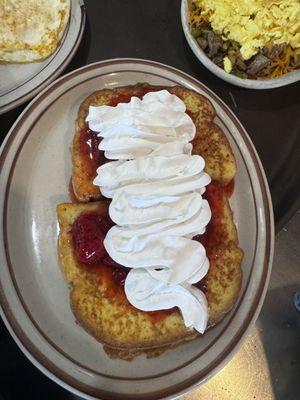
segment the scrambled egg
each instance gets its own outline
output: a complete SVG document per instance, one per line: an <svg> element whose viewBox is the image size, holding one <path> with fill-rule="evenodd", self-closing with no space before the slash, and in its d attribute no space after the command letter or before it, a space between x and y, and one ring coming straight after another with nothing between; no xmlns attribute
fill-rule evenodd
<svg viewBox="0 0 300 400"><path fill-rule="evenodd" d="M68 21L70 6L70 0L0 0L0 61L13 62L25 62L39 60L47 57L55 51L61 38Z"/></svg>
<svg viewBox="0 0 300 400"><path fill-rule="evenodd" d="M227 73L230 73L232 70L232 64L229 58L226 56L223 61L224 69Z"/></svg>
<svg viewBox="0 0 300 400"><path fill-rule="evenodd" d="M224 39L230 39L238 42L241 46L240 52L244 60L248 59L258 52L261 47L285 42L289 44L294 48L300 47L300 0L195 0L195 4L202 9L201 13L204 18L210 22L213 29L216 33L222 34Z"/></svg>

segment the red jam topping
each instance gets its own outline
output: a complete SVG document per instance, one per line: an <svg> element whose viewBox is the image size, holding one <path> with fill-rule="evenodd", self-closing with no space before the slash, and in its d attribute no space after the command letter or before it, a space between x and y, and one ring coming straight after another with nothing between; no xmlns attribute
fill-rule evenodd
<svg viewBox="0 0 300 400"><path fill-rule="evenodd" d="M224 233L222 228L218 222L222 218L223 214L223 195L226 190L224 186L221 186L214 182L212 182L206 187L206 191L203 196L209 203L211 210L212 216L210 221L206 228L205 234L200 235L196 235L193 239L198 241L205 247L208 254L209 254L209 249L214 247L218 243L222 240L222 236Z"/></svg>
<svg viewBox="0 0 300 400"><path fill-rule="evenodd" d="M224 192L226 195L226 187L218 184L214 182L208 185L204 197L209 203L211 210L212 216L210 221L206 229L206 251L209 258L211 251L216 247L218 243L224 242L226 238L226 233L224 230L222 222L224 209Z"/></svg>
<svg viewBox="0 0 300 400"><path fill-rule="evenodd" d="M124 286L126 277L128 274L131 268L127 268L119 264L115 261L107 254L102 260L103 263L108 266L111 267L112 273L114 280L118 285L123 286Z"/></svg>
<svg viewBox="0 0 300 400"><path fill-rule="evenodd" d="M83 129L81 132L80 151L84 154L85 154L92 160L96 163L100 163L103 157L103 152L97 148L99 147L100 139L97 135L97 133L89 129Z"/></svg>
<svg viewBox="0 0 300 400"><path fill-rule="evenodd" d="M115 261L107 254L103 258L102 260L105 265L112 267L123 267Z"/></svg>
<svg viewBox="0 0 300 400"><path fill-rule="evenodd" d="M100 228L104 235L106 236L107 233L111 227L115 225L111 219L108 214L99 216L98 216L99 218Z"/></svg>
<svg viewBox="0 0 300 400"><path fill-rule="evenodd" d="M148 316L153 323L157 323L158 322L175 312L179 310L178 309L177 307L174 307L170 309L146 312Z"/></svg>
<svg viewBox="0 0 300 400"><path fill-rule="evenodd" d="M224 242L226 233L221 222L223 217L224 205L224 192L228 198L232 195L234 188L234 184L232 180L228 185L224 186L217 184L216 182L212 182L206 187L206 191L203 196L209 203L211 210L212 216L204 234L194 236L193 239L198 241L205 247L208 259L211 261L214 253L214 249L216 248L218 244ZM205 278L199 282L194 285L200 289L205 293L206 289Z"/></svg>
<svg viewBox="0 0 300 400"><path fill-rule="evenodd" d="M102 216L95 212L81 214L73 224L72 231L73 241L76 255L79 261L86 264L99 264L99 268L104 264L110 269L114 282L119 286L124 286L125 279L130 270L115 262L107 253L104 248L103 243L104 238L107 232L113 225L113 223L108 215ZM203 244L207 251L208 257L210 259L210 249L213 249L216 245L222 241L224 233L219 222L223 215L223 198L224 192L227 193L226 187L212 182L207 188L204 196L209 202L212 213L212 218L204 234L196 236L193 238ZM205 291L205 279L195 285Z"/></svg>
<svg viewBox="0 0 300 400"><path fill-rule="evenodd" d="M118 285L123 286L124 286L125 282L125 280L130 270L131 269L121 266L119 267L113 267L112 272L112 273L114 280Z"/></svg>
<svg viewBox="0 0 300 400"><path fill-rule="evenodd" d="M77 259L81 262L88 264L94 264L100 261L106 254L103 242L105 237L106 233L101 230L101 217L96 213L92 212L90 213L84 213L79 216L75 221L72 226L72 237L74 249Z"/></svg>
<svg viewBox="0 0 300 400"><path fill-rule="evenodd" d="M131 99L132 96L130 95L123 94L112 98L110 102L109 101L109 106L113 107L120 103L129 103Z"/></svg>
<svg viewBox="0 0 300 400"><path fill-rule="evenodd" d="M104 152L98 149L101 138L97 137L97 133L87 128L81 130L80 135L79 142L80 150L81 154L85 157L85 167L89 175L93 177L95 176L97 168L106 161L104 156Z"/></svg>
<svg viewBox="0 0 300 400"><path fill-rule="evenodd" d="M121 94L117 96L113 97L109 103L109 106L115 106L120 103L129 103L131 99L133 96L142 99L144 95L150 91L153 91L153 89L141 86L137 92L132 96L133 95L131 94Z"/></svg>
<svg viewBox="0 0 300 400"><path fill-rule="evenodd" d="M72 226L72 237L75 254L79 262L90 265L98 264L100 269L102 263L109 267L115 282L120 286L124 286L126 277L130 269L124 267L113 260L107 253L103 244L104 239L109 229L114 225L109 216L110 215L100 215L96 212L87 212L80 215L75 221Z"/></svg>
<svg viewBox="0 0 300 400"><path fill-rule="evenodd" d="M234 191L234 179L233 179L225 186L224 187L225 191L228 198L230 198L232 195Z"/></svg>
<svg viewBox="0 0 300 400"><path fill-rule="evenodd" d="M205 233L201 235L197 235L193 237L193 240L195 240L199 242L205 247L207 246L208 238L208 230L207 227Z"/></svg>

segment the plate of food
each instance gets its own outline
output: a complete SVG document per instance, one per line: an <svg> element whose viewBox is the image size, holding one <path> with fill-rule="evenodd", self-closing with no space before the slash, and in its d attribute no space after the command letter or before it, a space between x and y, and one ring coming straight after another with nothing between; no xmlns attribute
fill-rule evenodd
<svg viewBox="0 0 300 400"><path fill-rule="evenodd" d="M256 89L268 89L286 85L300 80L300 5L298 0L267 2L260 0L244 1L220 1L212 2L204 0L182 0L181 9L181 19L184 32L189 45L200 62L213 73L222 79L239 86Z"/></svg>
<svg viewBox="0 0 300 400"><path fill-rule="evenodd" d="M0 114L10 110L30 99L56 78L63 70L73 57L81 40L85 24L85 8L82 0L46 0L38 2L34 1L19 0L12 2L4 2L1 12L0 45Z"/></svg>
<svg viewBox="0 0 300 400"><path fill-rule="evenodd" d="M30 103L13 126L1 149L1 224L0 281L1 315L13 338L30 360L49 377L72 392L86 398L117 399L151 399L170 398L185 393L201 384L222 368L238 349L257 318L266 292L272 263L274 234L272 207L268 186L260 161L247 133L229 108L203 84L177 69L152 61L133 59L115 59L92 64L72 72L54 82Z"/></svg>

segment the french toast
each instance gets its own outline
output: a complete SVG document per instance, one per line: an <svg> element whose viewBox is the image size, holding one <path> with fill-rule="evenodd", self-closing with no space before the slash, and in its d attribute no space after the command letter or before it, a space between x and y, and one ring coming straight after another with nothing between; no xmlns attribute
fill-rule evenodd
<svg viewBox="0 0 300 400"><path fill-rule="evenodd" d="M106 345L106 349L113 355L128 359L144 351L149 355L157 353L182 342L196 337L197 333L186 329L179 311L173 309L171 313L162 311L154 312L145 312L138 310L131 306L126 297L123 288L115 282L111 270L107 265L85 266L79 263L75 256L72 244L72 225L80 214L94 211L100 214L107 214L108 204L105 200L85 204L67 203L58 205L57 212L60 227L59 244L59 255L64 274L71 287L70 298L72 310L78 322L97 339ZM209 327L218 323L234 304L240 289L242 277L241 264L243 256L243 252L238 246L237 234L228 200L225 191L222 187L218 186L212 190L217 191L218 205L211 202L212 213L213 217L208 228L209 235L205 244L210 262L209 272L200 284L201 289L205 292L208 303L209 313ZM209 187L207 196L212 197Z"/></svg>
<svg viewBox="0 0 300 400"><path fill-rule="evenodd" d="M115 268L102 262L95 265L86 265L78 261L74 249L72 234L73 223L81 216L90 213L95 213L101 216L107 215L109 202L102 199L99 188L93 185L97 167L106 161L103 155L86 153L86 141L90 149L99 144L90 142L92 136L88 136L88 127L85 121L90 105L115 105L121 102L128 102L132 96L142 97L146 92L164 89L162 87L139 84L138 85L114 89L106 89L95 92L82 102L78 112L72 148L72 157L73 171L72 180L74 193L78 203L65 203L57 206L57 212L60 229L58 244L59 257L65 277L70 286L70 299L71 307L78 323L104 345L104 349L110 357L129 360L144 352L149 357L157 356L168 349L186 341L196 338L199 334L195 331L186 329L181 315L178 309L146 312L137 309L128 302L122 285L115 277ZM211 207L212 217L205 234L194 238L205 246L211 267L203 280L196 284L206 295L209 315L208 328L218 323L234 304L240 290L242 279L241 265L244 253L238 246L238 237L228 199L228 188L236 172L236 164L230 145L221 129L214 123L215 111L209 100L195 92L180 86L166 89L183 100L196 127L196 135L192 142L193 146L193 153L201 155L206 161L205 171L210 175L213 181L207 188L205 195Z"/></svg>
<svg viewBox="0 0 300 400"><path fill-rule="evenodd" d="M159 86L153 86L146 84L139 84L132 86L122 87L114 89L104 89L94 92L81 103L77 116L76 124L72 147L72 182L74 194L78 201L84 202L100 200L102 197L98 187L93 184L97 167L105 161L104 157L98 155L93 159L92 148L98 144L97 138L88 136L88 126L85 120L88 114L89 106L111 105L115 105L121 102L128 102L132 96L141 97L148 92L166 89L171 93L176 95L183 100L186 106L186 111L192 119L196 127L196 135L193 141L193 149L194 154L200 154L204 159L206 164L205 171L210 175L213 180L223 184L229 183L233 178L236 172L236 163L229 143L226 137L222 131L213 121L215 117L215 111L210 101L201 95L189 89L177 86L164 88ZM89 151L88 157L85 148ZM85 142L89 142L87 146Z"/></svg>

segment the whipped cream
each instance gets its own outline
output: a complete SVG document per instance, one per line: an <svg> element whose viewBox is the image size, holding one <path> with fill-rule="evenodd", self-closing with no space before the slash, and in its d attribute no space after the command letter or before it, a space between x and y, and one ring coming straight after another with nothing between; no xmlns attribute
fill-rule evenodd
<svg viewBox="0 0 300 400"><path fill-rule="evenodd" d="M116 107L106 106L102 106L98 107L90 106L88 115L86 120L89 124L89 128L98 133L103 138L98 148L103 150L107 159L123 160L134 159L141 156L145 156L157 154L163 155L170 154L181 154L182 150L187 151L191 151L191 145L187 143L193 139L196 130L192 120L185 112L185 105L179 98L165 90L161 90L163 91L147 93L142 100L136 97L132 97L130 103L119 103Z"/></svg>
<svg viewBox="0 0 300 400"><path fill-rule="evenodd" d="M125 292L129 302L137 308L146 311L153 311L178 307L182 314L185 326L203 333L207 325L208 313L205 295L201 290L191 285L202 279L208 271L209 265L205 249L199 242L192 240L193 236L204 233L211 216L209 204L202 196L211 179L204 171L205 162L201 156L191 155L192 147L190 141L194 138L196 130L192 120L185 112L185 103L165 90L147 93L142 100L132 96L130 103L121 103L114 107L106 106L90 107L87 119L90 128L102 138L99 147L108 159L114 160L99 167L94 182L100 189L104 196L112 199L109 208L110 217L117 224L109 230L104 241L104 245L110 257L118 263L131 269L125 281Z"/></svg>

